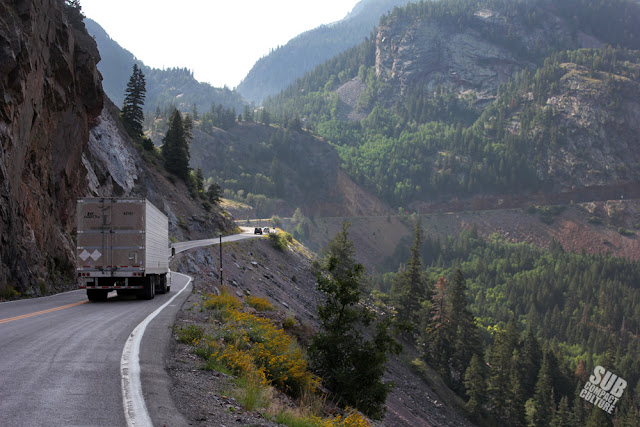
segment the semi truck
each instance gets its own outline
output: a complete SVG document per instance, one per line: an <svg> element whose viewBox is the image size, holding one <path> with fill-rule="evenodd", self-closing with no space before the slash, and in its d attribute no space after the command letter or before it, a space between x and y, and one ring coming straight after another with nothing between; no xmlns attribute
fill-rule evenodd
<svg viewBox="0 0 640 427"><path fill-rule="evenodd" d="M77 200L77 269L80 289L86 289L89 301L103 301L107 299L108 293L114 290L120 295L134 294L139 299L153 299L156 292L165 293L170 291L170 279L169 260L171 255L168 232L168 218L148 200L140 198L83 198Z"/></svg>

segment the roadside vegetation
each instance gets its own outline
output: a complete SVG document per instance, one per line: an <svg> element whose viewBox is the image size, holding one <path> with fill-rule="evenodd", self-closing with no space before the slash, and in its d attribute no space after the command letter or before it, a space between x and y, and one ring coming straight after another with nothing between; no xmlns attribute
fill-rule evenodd
<svg viewBox="0 0 640 427"><path fill-rule="evenodd" d="M207 325L188 325L177 329L177 340L193 347L193 352L203 360L203 370L213 370L234 376L236 387L232 394L247 411L260 411L265 417L288 426L311 426L325 427L333 426L355 427L371 425L364 416L355 410L347 408L344 414L331 417L323 417L326 398L318 389L321 379L309 370L307 353L295 339L269 319L268 315L276 309L266 298L250 296L243 302L223 287L219 295L210 294L203 297L200 309L211 314ZM298 400L298 407L294 409L287 408L277 399L278 391Z"/></svg>

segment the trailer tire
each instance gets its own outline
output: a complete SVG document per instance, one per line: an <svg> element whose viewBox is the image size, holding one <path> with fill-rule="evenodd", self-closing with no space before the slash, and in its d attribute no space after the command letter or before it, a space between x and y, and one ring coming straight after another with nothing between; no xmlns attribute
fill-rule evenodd
<svg viewBox="0 0 640 427"><path fill-rule="evenodd" d="M157 293L162 294L164 294L168 292L167 279L166 273L162 275L158 276L159 281L158 279L160 285L158 291L157 289Z"/></svg>
<svg viewBox="0 0 640 427"><path fill-rule="evenodd" d="M150 300L154 298L155 294L155 276L149 275L144 278L144 282L142 292L136 296L140 299Z"/></svg>
<svg viewBox="0 0 640 427"><path fill-rule="evenodd" d="M110 291L104 290L88 289L87 292L87 296L89 301L100 302L106 301L108 297L108 292Z"/></svg>

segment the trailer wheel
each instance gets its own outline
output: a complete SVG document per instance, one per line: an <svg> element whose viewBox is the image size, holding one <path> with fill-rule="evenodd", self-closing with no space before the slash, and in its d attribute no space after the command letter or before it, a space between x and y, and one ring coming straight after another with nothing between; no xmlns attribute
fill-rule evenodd
<svg viewBox="0 0 640 427"><path fill-rule="evenodd" d="M162 294L164 294L168 292L167 282L167 278L166 275L161 275L159 276L158 277L158 281L160 285L158 289L157 288L157 293Z"/></svg>
<svg viewBox="0 0 640 427"><path fill-rule="evenodd" d="M156 280L154 275L150 275L145 277L144 282L144 286L142 294L142 299L149 300L153 299L155 295L155 284Z"/></svg>
<svg viewBox="0 0 640 427"><path fill-rule="evenodd" d="M89 300L89 301L102 302L107 300L109 291L105 290L101 290L89 289L87 291L87 296Z"/></svg>

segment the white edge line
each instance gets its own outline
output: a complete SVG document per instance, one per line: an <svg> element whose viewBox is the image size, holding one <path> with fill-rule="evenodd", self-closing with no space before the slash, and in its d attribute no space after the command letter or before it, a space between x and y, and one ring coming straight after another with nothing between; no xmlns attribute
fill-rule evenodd
<svg viewBox="0 0 640 427"><path fill-rule="evenodd" d="M186 277L189 279L183 288L178 292L169 300L149 315L139 324L135 328L127 340L123 349L120 366L122 381L122 390L124 410L127 426L153 426L152 422L145 403L142 388L140 375L139 354L141 340L148 324L167 306L179 295L184 291L193 279L189 276L183 275L179 273L173 272L170 274L178 274Z"/></svg>

